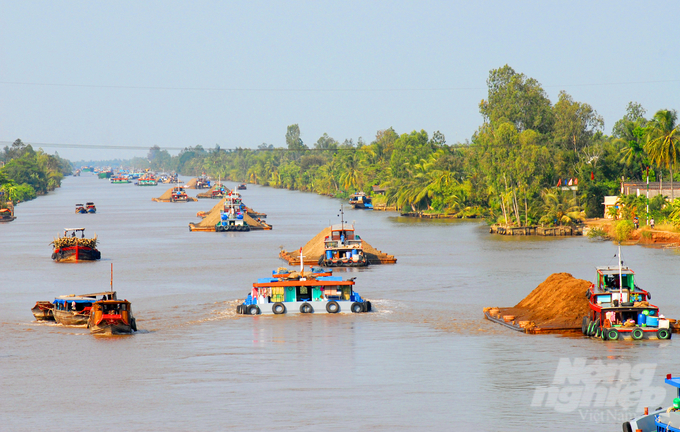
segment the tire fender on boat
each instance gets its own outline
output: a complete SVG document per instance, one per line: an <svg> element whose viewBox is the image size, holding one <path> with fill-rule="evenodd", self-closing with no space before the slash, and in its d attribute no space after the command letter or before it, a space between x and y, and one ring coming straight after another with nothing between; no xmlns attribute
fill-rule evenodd
<svg viewBox="0 0 680 432"><path fill-rule="evenodd" d="M372 310L372 305L370 301L366 300L365 302L366 308L365 312L371 312Z"/></svg>
<svg viewBox="0 0 680 432"><path fill-rule="evenodd" d="M284 304L280 302L276 302L272 307L272 310L274 314L282 314L286 313L286 308Z"/></svg>
<svg viewBox="0 0 680 432"><path fill-rule="evenodd" d="M609 328L606 332L607 332L607 340L618 340L619 338L619 333L617 329L613 328Z"/></svg>
<svg viewBox="0 0 680 432"><path fill-rule="evenodd" d="M339 312L340 308L338 303L335 301L329 301L326 306L326 308L327 312L333 314Z"/></svg>
<svg viewBox="0 0 680 432"><path fill-rule="evenodd" d="M364 307L362 303L354 302L351 306L351 311L354 313L359 313L364 312Z"/></svg>
<svg viewBox="0 0 680 432"><path fill-rule="evenodd" d="M660 328L659 330L658 328L657 335L658 339L662 340L666 340L671 338L671 333L670 329Z"/></svg>
<svg viewBox="0 0 680 432"><path fill-rule="evenodd" d="M261 313L260 308L256 305L250 305L248 309L248 314L253 315L257 315Z"/></svg>
<svg viewBox="0 0 680 432"><path fill-rule="evenodd" d="M642 339L644 335L644 331L639 327L636 327L632 330L631 335L634 340L638 340Z"/></svg>
<svg viewBox="0 0 680 432"><path fill-rule="evenodd" d="M303 313L311 313L313 312L313 308L312 305L306 302L305 302L300 305L300 312Z"/></svg>

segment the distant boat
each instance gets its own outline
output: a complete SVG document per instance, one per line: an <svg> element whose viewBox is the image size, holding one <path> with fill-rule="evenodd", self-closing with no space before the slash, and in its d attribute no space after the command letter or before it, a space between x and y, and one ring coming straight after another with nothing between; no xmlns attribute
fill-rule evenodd
<svg viewBox="0 0 680 432"><path fill-rule="evenodd" d="M55 246L51 258L58 262L73 262L99 260L101 256L100 252L96 249L97 241L97 237L90 239L84 237L84 228L65 228L63 237L55 238L51 244ZM77 232L81 232L81 239L76 236Z"/></svg>
<svg viewBox="0 0 680 432"><path fill-rule="evenodd" d="M41 321L54 321L53 309L54 305L52 302L46 301L37 301L35 305L31 310L36 320Z"/></svg>
<svg viewBox="0 0 680 432"><path fill-rule="evenodd" d="M372 201L371 197L366 195L363 191L354 193L350 196L349 200L349 204L351 205L356 209L373 209Z"/></svg>
<svg viewBox="0 0 680 432"><path fill-rule="evenodd" d="M247 189L246 184L242 183L237 186L237 190L245 190Z"/></svg>
<svg viewBox="0 0 680 432"><path fill-rule="evenodd" d="M75 213L78 214L87 214L88 212L83 205L84 204L75 204Z"/></svg>
<svg viewBox="0 0 680 432"><path fill-rule="evenodd" d="M93 202L87 202L85 206L85 208L87 211L87 213L91 213L92 214L96 213L96 208Z"/></svg>
<svg viewBox="0 0 680 432"><path fill-rule="evenodd" d="M97 297L101 296L107 300L116 300L116 292L103 292L99 293L76 295L68 295L57 297L54 301L53 313L55 321L60 324L68 326L82 326L87 325L90 317L90 313L93 305L97 301Z"/></svg>

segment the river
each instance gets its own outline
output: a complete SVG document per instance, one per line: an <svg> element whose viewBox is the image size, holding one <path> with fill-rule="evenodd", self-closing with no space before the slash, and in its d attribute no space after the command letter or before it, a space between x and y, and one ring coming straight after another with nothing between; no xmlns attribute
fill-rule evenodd
<svg viewBox="0 0 680 432"><path fill-rule="evenodd" d="M329 224L339 222L340 200L311 194L249 185L242 194L245 204L267 215L274 230L243 233L189 233L188 222L197 222L196 211L209 210L217 201L203 199L193 203L155 203L150 198L161 195L166 187L137 187L131 184L114 185L85 172L81 177L67 177L56 191L16 207L17 220L0 226L0 429L10 431L67 430L109 426L135 431L280 430L312 431L327 430L413 431L428 430L523 431L531 430L618 431L623 419L637 413L641 393L658 405L668 406L673 396L662 380L667 373L677 373L678 341L611 342L555 335L530 336L514 332L482 319L483 306L513 306L552 273L566 272L593 281L596 266L616 263L614 244L581 238L515 238L490 235L485 224L473 221L417 220L399 217L396 213L346 210L345 218L370 245L397 257L398 263L351 271L358 292L373 303L374 313L342 315L236 316L236 300L244 297L255 280L286 264L278 258L279 249L296 250ZM131 302L140 332L130 337L92 337L86 329L36 323L30 311L36 300L51 300L58 295L108 290L110 262L114 264L114 290ZM624 262L637 271L637 284L652 291L654 301L668 317L680 317L678 253L669 250L632 246L623 248ZM51 260L49 242L65 228L86 227L86 235L98 234L101 262L59 265ZM94 200L98 210L96 215L74 215L74 204ZM616 374L600 383L585 378L600 364ZM557 401L541 397L543 386L560 393Z"/></svg>

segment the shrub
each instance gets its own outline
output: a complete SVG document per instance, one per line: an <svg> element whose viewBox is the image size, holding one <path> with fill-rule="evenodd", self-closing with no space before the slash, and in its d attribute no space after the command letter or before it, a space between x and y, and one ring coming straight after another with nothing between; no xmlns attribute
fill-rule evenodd
<svg viewBox="0 0 680 432"><path fill-rule="evenodd" d="M621 220L616 223L614 231L614 236L617 241L620 242L630 239L632 233L634 229L634 225L632 221L628 220Z"/></svg>

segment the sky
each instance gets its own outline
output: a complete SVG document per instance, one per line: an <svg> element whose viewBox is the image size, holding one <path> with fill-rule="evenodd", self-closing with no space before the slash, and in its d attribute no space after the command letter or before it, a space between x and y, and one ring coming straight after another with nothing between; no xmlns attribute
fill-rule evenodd
<svg viewBox="0 0 680 432"><path fill-rule="evenodd" d="M577 101L590 104L605 120L605 134L623 116L629 100L641 103L650 118L659 109L680 109L680 1L613 1L349 1L125 1L60 1L0 0L0 147L19 139L72 160L98 160L144 156L153 144L176 153L186 146L254 148L263 143L284 146L287 125L299 124L302 141L311 147L324 132L341 142L347 139L372 141L379 130L393 127L398 134L419 130L443 132L448 144L465 143L483 122L477 105L487 96L486 80L490 70L506 65L540 82L554 104L563 89Z"/></svg>

